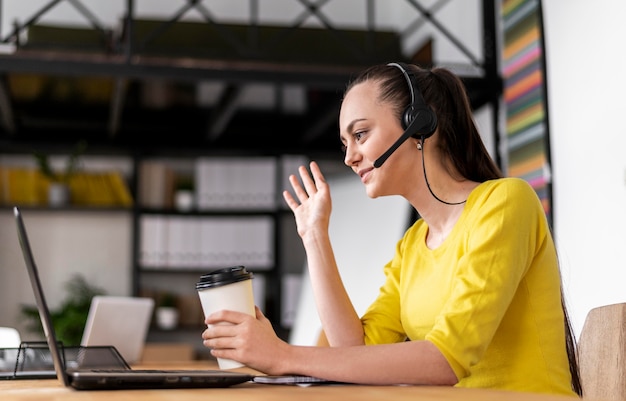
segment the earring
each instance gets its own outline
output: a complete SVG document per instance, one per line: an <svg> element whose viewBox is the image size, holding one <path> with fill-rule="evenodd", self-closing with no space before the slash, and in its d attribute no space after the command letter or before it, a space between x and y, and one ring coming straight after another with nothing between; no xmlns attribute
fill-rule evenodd
<svg viewBox="0 0 626 401"><path fill-rule="evenodd" d="M418 148L416 149L420 151L422 150L422 146L421 142L417 142L416 147Z"/></svg>

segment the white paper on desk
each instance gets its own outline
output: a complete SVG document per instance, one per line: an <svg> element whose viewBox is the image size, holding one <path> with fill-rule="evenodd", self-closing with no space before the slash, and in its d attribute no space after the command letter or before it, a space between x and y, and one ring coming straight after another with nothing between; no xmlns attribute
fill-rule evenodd
<svg viewBox="0 0 626 401"><path fill-rule="evenodd" d="M311 376L299 375L269 375L265 376L261 375L262 376L256 376L252 379L255 383L268 384L277 384L296 385L309 386L315 384L338 384L338 382Z"/></svg>

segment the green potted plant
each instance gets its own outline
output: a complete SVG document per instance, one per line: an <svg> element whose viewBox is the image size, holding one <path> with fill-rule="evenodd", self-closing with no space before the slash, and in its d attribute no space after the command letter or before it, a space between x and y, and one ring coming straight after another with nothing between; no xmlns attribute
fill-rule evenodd
<svg viewBox="0 0 626 401"><path fill-rule="evenodd" d="M89 284L85 278L80 274L76 274L66 283L65 287L67 291L67 295L58 309L52 310L50 312L57 339L67 346L80 345L92 298L97 295L104 295L105 291L99 287ZM35 306L29 305L22 305L20 309L21 315L27 322L26 328L29 332L43 335L43 330L38 310Z"/></svg>
<svg viewBox="0 0 626 401"><path fill-rule="evenodd" d="M69 203L70 197L69 181L78 168L78 162L79 156L83 154L86 149L87 145L85 141L79 141L74 148L70 155L65 168L63 172L54 171L50 163L48 154L37 151L33 153L37 163L41 174L48 179L49 183L48 190L48 202L50 206L63 206Z"/></svg>

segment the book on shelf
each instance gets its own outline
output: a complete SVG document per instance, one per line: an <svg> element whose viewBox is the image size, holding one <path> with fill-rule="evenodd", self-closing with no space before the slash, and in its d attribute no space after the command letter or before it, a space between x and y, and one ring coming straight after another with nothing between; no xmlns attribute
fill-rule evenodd
<svg viewBox="0 0 626 401"><path fill-rule="evenodd" d="M284 155L280 157L260 156L244 157L222 156L200 157L192 161L190 172L181 173L181 168L164 159L145 160L140 164L138 174L138 198L140 206L153 209L172 209L175 205L175 193L178 186L184 182L186 186L193 189L195 198L192 203L198 211L225 210L274 210L280 205L286 207L282 198L282 190L291 188L288 178L290 174L297 174L297 170L300 165L307 165L308 159L301 155Z"/></svg>
<svg viewBox="0 0 626 401"><path fill-rule="evenodd" d="M5 205L41 205L47 203L47 184L45 178L37 169L33 168L4 167L0 166L0 198Z"/></svg>
<svg viewBox="0 0 626 401"><path fill-rule="evenodd" d="M166 163L155 160L150 160L141 162L139 169L138 202L143 207L157 209L165 209L172 208L173 204L175 185L175 173L171 167Z"/></svg>
<svg viewBox="0 0 626 401"><path fill-rule="evenodd" d="M169 221L165 216L159 215L146 215L141 217L140 222L140 238L139 263L143 266L149 268L165 268L168 262L167 255L168 226Z"/></svg>
<svg viewBox="0 0 626 401"><path fill-rule="evenodd" d="M67 184L70 190L71 205L76 206L111 207L128 207L132 205L133 199L129 189L121 174L115 170L106 172L78 172L68 179ZM4 205L17 205L44 206L48 204L48 188L51 182L35 168L0 167L0 199Z"/></svg>
<svg viewBox="0 0 626 401"><path fill-rule="evenodd" d="M276 207L276 179L277 163L275 158L271 157L212 157L208 158L199 158L196 162L195 171L196 204L199 210L220 209L258 209L271 210Z"/></svg>
<svg viewBox="0 0 626 401"><path fill-rule="evenodd" d="M165 247L167 264L172 267L194 268L202 266L200 258L201 247L202 245L200 234L200 230L201 220L193 217L183 216L169 216L167 226L167 238Z"/></svg>
<svg viewBox="0 0 626 401"><path fill-rule="evenodd" d="M187 216L145 215L140 218L140 238L139 261L144 268L169 269L192 269L215 268L236 265L242 265L259 270L268 270L274 265L274 251L273 247L274 223L270 216L233 216L207 217Z"/></svg>
<svg viewBox="0 0 626 401"><path fill-rule="evenodd" d="M132 206L133 200L129 190L120 173L116 172L101 172L99 173L77 173L69 180L69 184L72 202L73 205L82 206L117 207L117 206L126 207Z"/></svg>

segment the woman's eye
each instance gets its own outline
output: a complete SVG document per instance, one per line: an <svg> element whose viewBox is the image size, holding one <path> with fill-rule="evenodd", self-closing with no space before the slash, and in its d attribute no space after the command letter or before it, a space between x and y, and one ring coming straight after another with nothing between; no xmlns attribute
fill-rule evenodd
<svg viewBox="0 0 626 401"><path fill-rule="evenodd" d="M360 141L366 133L366 131L358 131L354 133L354 137L356 141Z"/></svg>
<svg viewBox="0 0 626 401"><path fill-rule="evenodd" d="M348 146L347 142L360 142L364 137L367 133L367 131L365 130L360 130L362 131L357 131L353 133L351 139L345 143L343 143L341 147L341 150L344 154L347 150Z"/></svg>

